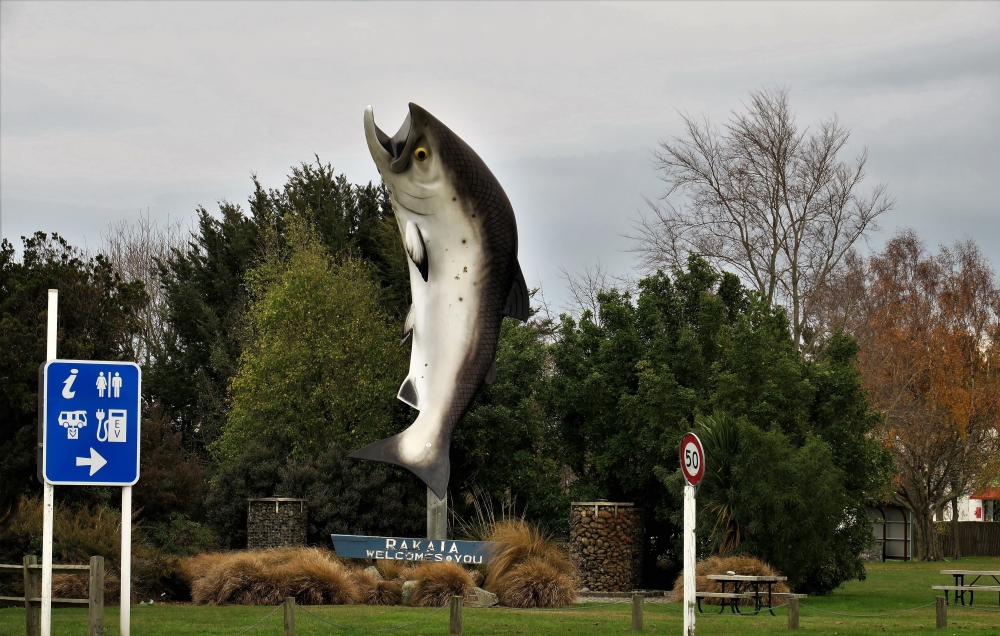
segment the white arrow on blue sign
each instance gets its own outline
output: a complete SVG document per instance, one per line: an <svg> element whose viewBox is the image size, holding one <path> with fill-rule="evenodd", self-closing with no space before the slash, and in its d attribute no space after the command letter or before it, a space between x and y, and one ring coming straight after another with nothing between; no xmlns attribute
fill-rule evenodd
<svg viewBox="0 0 1000 636"><path fill-rule="evenodd" d="M137 364L130 362L53 360L44 364L42 393L43 443L43 477L54 485L88 485L131 486L139 479L139 450L141 401L141 371Z"/></svg>

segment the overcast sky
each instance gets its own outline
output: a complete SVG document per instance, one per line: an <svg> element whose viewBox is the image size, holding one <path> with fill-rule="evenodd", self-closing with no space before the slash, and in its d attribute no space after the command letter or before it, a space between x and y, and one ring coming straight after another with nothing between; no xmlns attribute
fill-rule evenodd
<svg viewBox="0 0 1000 636"><path fill-rule="evenodd" d="M426 108L474 147L498 177L515 207L520 235L520 260L529 285L540 285L556 305L566 293L559 268L575 272L598 262L621 274L633 267L629 225L663 189L651 158L658 141L682 133L681 113L706 114L721 124L754 88L788 86L799 123L806 127L834 114L852 133L849 156L869 148L869 186L883 181L898 202L871 243L876 247L901 227L912 227L931 245L972 236L995 265L1000 263L1000 123L1000 3L605 3L91 2L5 2L0 3L0 206L3 236L14 242L36 230L57 231L76 244L94 247L109 224L147 210L154 220L190 219L199 204L214 212L220 199L246 204L255 173L266 187L281 187L291 166L318 156L359 184L379 178L364 143L363 107L373 104L378 125L391 134L401 123L410 100Z"/></svg>

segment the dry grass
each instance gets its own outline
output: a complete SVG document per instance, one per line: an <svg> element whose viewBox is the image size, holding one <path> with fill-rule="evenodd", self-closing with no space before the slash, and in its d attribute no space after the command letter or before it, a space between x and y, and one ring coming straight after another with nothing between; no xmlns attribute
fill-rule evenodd
<svg viewBox="0 0 1000 636"><path fill-rule="evenodd" d="M730 571L740 575L771 576L778 574L769 565L754 557L744 556L722 557L714 556L706 560L698 562L696 566L696 591L721 592L721 586L719 582L707 578L708 575L719 574L725 574ZM672 602L683 602L684 572L676 578L672 594ZM789 592L788 586L782 581L771 586L773 592ZM706 598L702 600L702 604L721 604L721 599ZM753 599L740 599L740 605L753 604Z"/></svg>
<svg viewBox="0 0 1000 636"><path fill-rule="evenodd" d="M414 572L414 577L418 582L411 604L415 606L440 607L448 603L451 596L464 596L467 591L474 587L472 578L468 571L459 564L448 562L425 563L417 567Z"/></svg>
<svg viewBox="0 0 1000 636"><path fill-rule="evenodd" d="M192 599L199 604L277 605L285 596L294 596L297 603L305 605L326 604L354 604L361 601L362 593L355 575L341 564L332 553L314 548L281 548L272 550L236 552L225 554L203 554L186 560L185 565L192 582Z"/></svg>
<svg viewBox="0 0 1000 636"><path fill-rule="evenodd" d="M372 574L360 569L352 570L351 575L360 594L360 603L367 605L400 605L402 598L402 581L396 578L389 580L379 580Z"/></svg>
<svg viewBox="0 0 1000 636"><path fill-rule="evenodd" d="M524 520L507 518L494 524L488 539L504 545L492 558L487 568L484 588L498 595L501 605L526 608L535 607L553 607L571 604L576 597L577 583L577 572L564 546L558 545L534 526Z"/></svg>
<svg viewBox="0 0 1000 636"><path fill-rule="evenodd" d="M538 557L529 557L511 568L501 580L501 584L496 591L500 605L522 608L566 606L572 604L576 597L576 584L571 576L555 567L547 561Z"/></svg>
<svg viewBox="0 0 1000 636"><path fill-rule="evenodd" d="M412 580L416 578L414 573L417 566L410 562L394 560L377 560L374 565L382 575L386 581L397 580L401 583L407 580Z"/></svg>
<svg viewBox="0 0 1000 636"><path fill-rule="evenodd" d="M89 599L89 576L85 574L53 574L52 581L52 592L53 598L64 599ZM115 573L105 573L105 585L104 589L105 605L118 605L120 600L120 579ZM41 595L40 589L36 594Z"/></svg>

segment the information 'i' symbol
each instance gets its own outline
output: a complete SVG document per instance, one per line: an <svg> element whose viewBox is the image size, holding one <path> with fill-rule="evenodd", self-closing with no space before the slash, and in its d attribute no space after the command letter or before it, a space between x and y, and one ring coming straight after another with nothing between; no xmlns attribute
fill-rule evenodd
<svg viewBox="0 0 1000 636"><path fill-rule="evenodd" d="M71 390L73 384L77 376L78 369L71 369L71 375L64 380L64 387L61 392L63 399L72 399L75 395L75 391Z"/></svg>

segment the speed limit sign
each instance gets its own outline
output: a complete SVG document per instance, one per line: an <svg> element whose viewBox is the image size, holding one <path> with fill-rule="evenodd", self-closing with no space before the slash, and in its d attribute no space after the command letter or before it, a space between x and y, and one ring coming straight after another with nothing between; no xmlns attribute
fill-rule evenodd
<svg viewBox="0 0 1000 636"><path fill-rule="evenodd" d="M687 483L693 486L698 485L704 474L704 451L702 445L698 436L693 433L687 433L683 438L680 447L680 461L683 474Z"/></svg>

